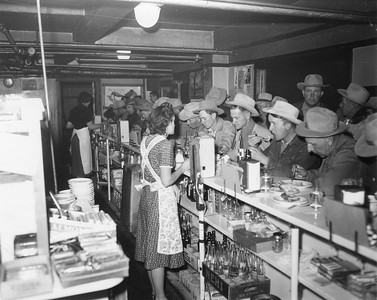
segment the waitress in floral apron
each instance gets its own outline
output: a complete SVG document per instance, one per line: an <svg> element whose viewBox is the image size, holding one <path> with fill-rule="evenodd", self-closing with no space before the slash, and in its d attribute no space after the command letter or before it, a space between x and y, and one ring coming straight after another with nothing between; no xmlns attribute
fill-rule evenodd
<svg viewBox="0 0 377 300"><path fill-rule="evenodd" d="M188 159L176 170L172 171L174 163L174 150L172 144L167 140L167 136L174 134L174 126L175 116L171 104L164 103L152 111L148 124L151 134L143 138L140 148L142 159L141 167L142 171L141 185L137 186L142 189L137 219L136 246L135 259L144 263L145 268L148 272L152 287L153 299L166 300L164 289L165 268L178 268L184 265L183 250L178 214L177 200L178 196L177 189L174 184L182 173L189 169L190 163Z"/></svg>
<svg viewBox="0 0 377 300"><path fill-rule="evenodd" d="M90 175L93 169L92 164L92 156L89 130L100 128L101 124L93 124L93 114L92 110L89 106L93 103L93 98L88 92L81 92L77 98L78 105L71 110L66 126L67 129L73 129L71 140L70 152L71 154L71 175L74 177L84 177Z"/></svg>

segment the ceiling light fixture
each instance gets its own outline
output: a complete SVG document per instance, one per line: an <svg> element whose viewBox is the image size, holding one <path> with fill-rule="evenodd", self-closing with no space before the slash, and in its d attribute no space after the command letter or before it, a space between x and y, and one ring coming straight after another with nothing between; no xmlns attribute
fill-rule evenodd
<svg viewBox="0 0 377 300"><path fill-rule="evenodd" d="M154 26L158 21L160 13L160 7L155 4L149 3L141 3L134 8L135 17L139 25L145 28L150 28Z"/></svg>
<svg viewBox="0 0 377 300"><path fill-rule="evenodd" d="M130 58L130 56L128 55L119 55L116 57L120 60L129 60Z"/></svg>
<svg viewBox="0 0 377 300"><path fill-rule="evenodd" d="M120 54L131 54L131 51L129 50L117 50L116 52Z"/></svg>

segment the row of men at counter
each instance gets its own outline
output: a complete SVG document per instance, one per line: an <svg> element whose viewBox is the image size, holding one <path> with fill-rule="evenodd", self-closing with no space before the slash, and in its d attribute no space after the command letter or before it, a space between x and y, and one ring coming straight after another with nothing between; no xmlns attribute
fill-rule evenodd
<svg viewBox="0 0 377 300"><path fill-rule="evenodd" d="M156 92L150 92L151 101L143 100L136 97L125 99L124 104L127 114L118 117L130 120L130 127L147 131L147 118L154 108L165 102L171 103L180 121L174 137L201 136L212 136L215 140L216 151L226 159L237 161L239 149L248 149L252 159L259 161L269 174L276 177L295 177L310 181L318 187L326 196L334 195L334 186L341 184L358 184L362 182L369 195L377 192L377 118L375 98L369 99L370 94L365 88L355 83L350 83L347 89L338 89L341 99L337 113L325 108L320 99L328 85L324 84L322 76L310 73L303 82L297 83L297 88L301 90L304 100L294 106L284 98L266 93L259 94L257 101L242 93L236 94L233 100L228 99L225 89L213 87L204 99L196 99L183 106L179 99L159 97ZM232 122L221 117L225 113L232 118Z"/></svg>

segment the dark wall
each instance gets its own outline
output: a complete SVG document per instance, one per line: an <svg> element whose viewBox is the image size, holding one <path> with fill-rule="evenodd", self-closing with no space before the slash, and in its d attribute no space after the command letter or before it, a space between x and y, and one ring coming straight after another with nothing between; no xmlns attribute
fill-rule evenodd
<svg viewBox="0 0 377 300"><path fill-rule="evenodd" d="M303 100L302 92L297 87L297 82L303 82L307 74L318 74L322 75L325 84L330 84L330 86L324 89L324 94L321 100L329 109L336 110L340 100L340 96L337 92L338 88L347 88L352 78L352 49L343 49L339 47L315 52L304 53L282 57L277 57L267 61L257 63L255 67L267 70L266 91L270 93L274 96L277 95L287 99L291 103L299 102Z"/></svg>

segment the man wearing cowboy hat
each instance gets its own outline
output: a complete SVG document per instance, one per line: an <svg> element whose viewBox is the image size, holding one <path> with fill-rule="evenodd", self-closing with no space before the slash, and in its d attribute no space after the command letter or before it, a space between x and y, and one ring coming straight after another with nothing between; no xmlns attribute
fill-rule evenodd
<svg viewBox="0 0 377 300"><path fill-rule="evenodd" d="M355 153L359 156L361 163L361 177L363 180L363 184L365 187L367 195L371 195L375 194L377 198L377 112L368 116L365 121L365 126L361 136L356 143L355 148Z"/></svg>
<svg viewBox="0 0 377 300"><path fill-rule="evenodd" d="M229 107L225 106L224 103L225 101L228 97L226 89L216 87L212 86L209 92L205 95L205 100L211 100L215 102L217 106L223 110L222 118L225 120L231 121L230 113L229 111Z"/></svg>
<svg viewBox="0 0 377 300"><path fill-rule="evenodd" d="M218 108L215 102L211 100L205 100L200 102L199 103L199 108L193 111L195 114L199 114L203 128L198 134L201 136L212 136L215 140L215 145L219 154L227 154L230 149L234 139L236 130L232 123L228 121L222 119L219 115L223 114L224 111L222 109Z"/></svg>
<svg viewBox="0 0 377 300"><path fill-rule="evenodd" d="M295 130L297 125L302 122L298 119L299 111L297 108L287 102L278 100L272 107L264 108L263 111L267 113L270 126L270 130L274 137L274 138L270 146L263 152L262 152L256 148L250 148L251 156L252 158L261 162L269 173L274 176L285 177L292 177L292 166L295 164L301 165L306 169L310 169L314 167L319 167L320 163L320 158L317 156L308 152L305 140L297 136ZM252 144L259 140L255 137L250 140Z"/></svg>
<svg viewBox="0 0 377 300"><path fill-rule="evenodd" d="M370 94L365 88L360 85L356 83L351 82L346 90L344 89L337 89L338 92L342 97L337 113L340 120L344 121L348 127L348 132L352 134L356 141L361 135L364 122L369 113L367 105L366 104L369 98Z"/></svg>
<svg viewBox="0 0 377 300"><path fill-rule="evenodd" d="M272 94L264 92L263 92L259 94L256 101L256 107L258 108L259 116L259 120L257 120L257 124L258 124L268 129L267 119L267 115L264 111L263 113L263 108L266 108L271 106L272 96Z"/></svg>
<svg viewBox="0 0 377 300"><path fill-rule="evenodd" d="M310 181L316 185L327 196L334 196L334 186L340 184L343 179L348 178L359 179L359 162L354 150L355 142L352 137L343 134L347 129L347 125L339 121L337 114L325 108L320 107L316 107L308 110L305 121L296 127L296 131L297 135L304 137L307 143L307 150L316 154L322 158L322 162L320 168L315 170L306 170L300 166L294 166L293 171L300 174L302 178Z"/></svg>
<svg viewBox="0 0 377 300"><path fill-rule="evenodd" d="M233 124L237 130L235 138L232 144L231 150L227 154L231 160L236 161L238 154L238 149L245 149L249 148L248 140L250 136L255 135L263 138L258 141L262 142L259 147L263 150L269 146L272 136L270 132L265 128L258 124L252 119L259 116L258 112L255 108L255 101L247 95L241 93L237 93L233 101L227 101L226 105L231 107L230 109L230 113L233 120Z"/></svg>
<svg viewBox="0 0 377 300"><path fill-rule="evenodd" d="M193 111L199 109L199 102L195 101L196 102L191 102L187 104L185 104L183 110L179 113L178 117L181 122L180 131L180 136L183 137L190 137L197 136L198 132L202 130L202 126L200 118L198 114L194 114Z"/></svg>
<svg viewBox="0 0 377 300"><path fill-rule="evenodd" d="M323 84L323 79L321 75L315 74L310 74L305 77L304 82L297 83L297 88L302 91L303 97L304 97L304 101L295 106L300 110L299 119L304 121L307 112L310 108L317 107L321 107L323 106L319 99L324 95L323 88L329 86Z"/></svg>

